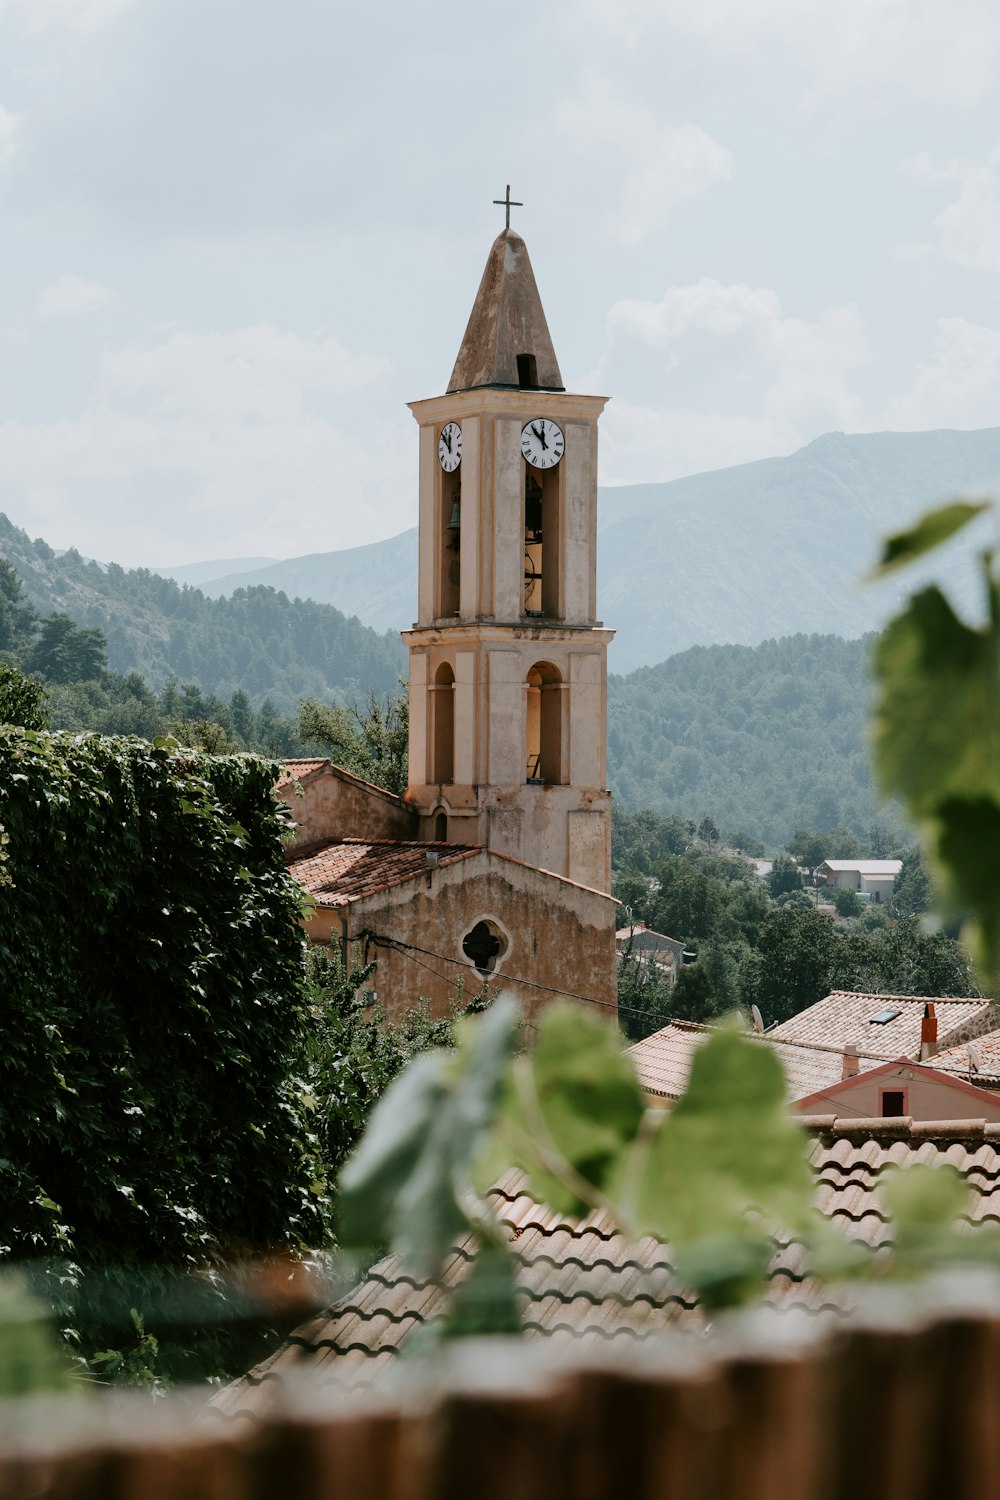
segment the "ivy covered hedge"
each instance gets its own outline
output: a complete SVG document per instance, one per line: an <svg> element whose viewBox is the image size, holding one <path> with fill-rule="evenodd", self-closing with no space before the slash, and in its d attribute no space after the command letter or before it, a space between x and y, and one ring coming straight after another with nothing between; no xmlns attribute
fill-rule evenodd
<svg viewBox="0 0 1000 1500"><path fill-rule="evenodd" d="M306 1021L296 889L282 867L279 813L271 797L276 767L260 757L198 755L167 742L37 732L0 726L0 1246L7 1257L62 1256L86 1269L127 1264L191 1265L238 1251L322 1243L326 1233L325 1196L304 1098L296 1081Z"/></svg>

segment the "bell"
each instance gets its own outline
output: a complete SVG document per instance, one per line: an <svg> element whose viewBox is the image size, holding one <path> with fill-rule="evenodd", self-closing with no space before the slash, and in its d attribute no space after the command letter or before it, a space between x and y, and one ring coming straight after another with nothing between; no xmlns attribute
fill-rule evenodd
<svg viewBox="0 0 1000 1500"><path fill-rule="evenodd" d="M460 497L457 490L453 496L451 515L448 523L447 530L452 532L459 531L461 526L460 503Z"/></svg>

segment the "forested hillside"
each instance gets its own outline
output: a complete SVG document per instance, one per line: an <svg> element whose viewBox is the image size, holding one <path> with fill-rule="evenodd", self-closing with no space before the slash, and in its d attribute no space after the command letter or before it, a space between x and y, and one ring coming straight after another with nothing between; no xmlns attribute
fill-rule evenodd
<svg viewBox="0 0 1000 1500"><path fill-rule="evenodd" d="M867 662L873 637L847 642L836 636L797 635L759 645L696 647L609 683L609 784L625 810L650 809L699 821L710 813L725 837L739 829L780 849L799 825L826 830L840 826L863 834L877 818L892 824L892 812L878 809L871 781L865 738L870 699Z"/></svg>
<svg viewBox="0 0 1000 1500"><path fill-rule="evenodd" d="M83 626L100 628L107 640L108 667L119 674L138 672L154 688L174 677L225 699L242 688L256 703L268 696L278 709L293 710L303 696L335 701L362 697L367 691L390 692L405 669L405 653L397 634L378 634L328 604L296 599L263 586L237 590L228 598L213 599L146 570L126 570L113 563L104 568L71 550L59 556L41 539L34 541L0 514L0 556L8 558L22 579L26 599L40 614L64 613Z"/></svg>

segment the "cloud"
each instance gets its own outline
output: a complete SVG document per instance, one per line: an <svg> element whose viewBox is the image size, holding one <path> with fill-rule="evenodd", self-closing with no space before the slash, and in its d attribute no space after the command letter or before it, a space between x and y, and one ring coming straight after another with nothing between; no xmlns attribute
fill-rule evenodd
<svg viewBox="0 0 1000 1500"><path fill-rule="evenodd" d="M939 235L934 250L945 259L957 265L1000 274L1000 146L984 160L952 160L938 164L926 152L904 163L903 169L918 181L929 184L944 182L958 185L958 194L932 222ZM903 246L902 254L911 253L916 247Z"/></svg>
<svg viewBox="0 0 1000 1500"><path fill-rule="evenodd" d="M828 308L812 321L784 314L779 296L770 288L703 280L670 287L657 301L632 299L616 302L608 314L608 342L600 377L603 384L626 389L609 407L602 431L602 479L609 483L660 480L790 452L824 431L856 426L862 405L849 377L870 358L863 320L854 306ZM629 380L615 378L626 371L640 372Z"/></svg>
<svg viewBox="0 0 1000 1500"><path fill-rule="evenodd" d="M846 377L870 358L862 316L855 306L828 308L813 322L783 314L780 300L774 290L702 278L698 283L670 287L659 301L623 300L613 305L608 316L609 349L633 339L665 353L667 369L677 363L679 343L697 338L701 344L700 358L706 359L705 338L725 342L718 362L730 372L745 375L746 404L761 406L767 419L796 427L847 427L856 419L860 402Z"/></svg>
<svg viewBox="0 0 1000 1500"><path fill-rule="evenodd" d="M887 425L895 429L920 430L947 427L970 429L995 426L997 422L997 391L1000 386L1000 329L972 323L958 317L939 319L933 345L933 358L927 362L918 364L911 390L889 401L887 412Z"/></svg>
<svg viewBox="0 0 1000 1500"><path fill-rule="evenodd" d="M587 165L588 173L600 177L609 207L603 216L609 233L626 245L637 245L660 227L679 203L705 195L717 182L726 180L732 173L732 153L695 124L672 125L637 98L626 96L607 80L590 74L579 93L556 104L554 115L555 129Z"/></svg>
<svg viewBox="0 0 1000 1500"><path fill-rule="evenodd" d="M0 163L12 159L16 149L16 137L20 123L19 117L0 105Z"/></svg>
<svg viewBox="0 0 1000 1500"><path fill-rule="evenodd" d="M864 94L875 106L882 107L888 94L921 102L970 107L992 98L1000 62L1000 14L993 0L893 0L751 0L619 0L611 7L602 0L590 0L589 14L615 29L625 42L638 50L664 29L683 35L751 70L769 64L781 83L790 81L799 92L838 96Z"/></svg>
<svg viewBox="0 0 1000 1500"><path fill-rule="evenodd" d="M79 539L79 516L87 514L86 549L93 555L129 563L161 563L209 555L291 555L390 535L411 522L412 456L408 418L402 414L392 426L373 427L352 405L354 396L386 375L390 365L382 357L353 353L329 333L304 338L265 325L218 334L175 332L151 347L126 348L106 355L98 387L87 409L74 418L45 423L0 422L0 497L17 522L63 546Z"/></svg>
<svg viewBox="0 0 1000 1500"><path fill-rule="evenodd" d="M95 31L112 21L133 4L136 0L0 0L0 20L7 16L20 21L30 33L62 33L71 37Z"/></svg>
<svg viewBox="0 0 1000 1500"><path fill-rule="evenodd" d="M78 316L95 310L113 299L115 294L100 284L88 282L74 274L63 274L39 292L38 307L39 316L44 319Z"/></svg>

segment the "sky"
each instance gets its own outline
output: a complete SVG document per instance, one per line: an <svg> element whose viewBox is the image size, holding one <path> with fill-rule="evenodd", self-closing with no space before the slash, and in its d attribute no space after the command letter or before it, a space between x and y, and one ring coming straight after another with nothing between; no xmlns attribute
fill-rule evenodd
<svg viewBox="0 0 1000 1500"><path fill-rule="evenodd" d="M213 558L287 557L379 540L416 523L416 426L404 403L444 391L502 210L492 205L510 181L567 389L611 396L601 427L601 483L653 482L794 450L824 432L997 426L1000 415L1000 6L984 0L544 0L498 8L441 0L339 4L326 0L0 0L0 509L32 535L107 561L160 567Z"/></svg>

